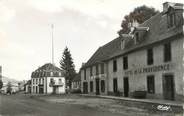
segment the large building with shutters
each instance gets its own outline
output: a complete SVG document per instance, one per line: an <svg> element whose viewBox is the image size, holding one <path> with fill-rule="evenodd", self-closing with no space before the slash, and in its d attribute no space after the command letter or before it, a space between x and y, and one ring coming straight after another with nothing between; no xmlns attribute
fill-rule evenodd
<svg viewBox="0 0 184 116"><path fill-rule="evenodd" d="M184 96L184 48L183 11L183 4L177 3L171 3L167 2L163 4L163 11L157 14L138 26L132 26L130 34L124 34L120 37L111 41L98 49L93 55L81 69L81 84L83 93L94 94L102 94L115 95L127 97L134 97L135 93L139 91L146 92L146 98L154 98L172 100L183 100Z"/></svg>
<svg viewBox="0 0 184 116"><path fill-rule="evenodd" d="M47 64L46 64L40 67L33 72L32 71L31 80L31 93L36 94L60 94L65 93L65 77L63 75L63 71L61 69L50 63L49 63Z"/></svg>

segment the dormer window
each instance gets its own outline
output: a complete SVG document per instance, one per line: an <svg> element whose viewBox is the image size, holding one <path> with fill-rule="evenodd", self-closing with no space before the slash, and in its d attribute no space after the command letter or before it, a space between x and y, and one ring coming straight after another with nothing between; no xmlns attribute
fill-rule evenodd
<svg viewBox="0 0 184 116"><path fill-rule="evenodd" d="M176 18L176 16L174 12L170 13L169 13L167 17L168 24L168 28L170 28L174 26L175 26Z"/></svg>
<svg viewBox="0 0 184 116"><path fill-rule="evenodd" d="M123 50L125 47L125 40L122 40L121 43L121 49Z"/></svg>
<svg viewBox="0 0 184 116"><path fill-rule="evenodd" d="M136 31L134 41L136 45L137 43L137 42L139 39L139 33L137 32Z"/></svg>

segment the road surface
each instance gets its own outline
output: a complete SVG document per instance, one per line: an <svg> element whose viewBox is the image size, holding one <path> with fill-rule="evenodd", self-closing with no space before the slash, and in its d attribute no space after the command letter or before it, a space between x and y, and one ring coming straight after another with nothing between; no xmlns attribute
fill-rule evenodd
<svg viewBox="0 0 184 116"><path fill-rule="evenodd" d="M83 105L71 104L61 104L57 103L47 102L41 100L33 99L28 95L21 94L18 94L14 95L0 95L0 116L123 116L121 115L116 113L112 113L107 111L101 111L97 109L88 107Z"/></svg>

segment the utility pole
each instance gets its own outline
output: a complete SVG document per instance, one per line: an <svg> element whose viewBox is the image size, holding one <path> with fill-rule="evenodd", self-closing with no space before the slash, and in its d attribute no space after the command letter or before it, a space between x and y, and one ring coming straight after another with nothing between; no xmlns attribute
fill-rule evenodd
<svg viewBox="0 0 184 116"><path fill-rule="evenodd" d="M54 30L54 24L51 24L51 29L52 33L51 31L52 39L52 49L51 47L52 51L52 63L54 66L54 34L53 36Z"/></svg>

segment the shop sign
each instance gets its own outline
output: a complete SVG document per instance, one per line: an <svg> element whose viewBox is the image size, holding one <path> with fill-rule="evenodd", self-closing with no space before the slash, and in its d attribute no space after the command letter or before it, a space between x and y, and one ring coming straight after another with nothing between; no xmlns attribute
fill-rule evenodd
<svg viewBox="0 0 184 116"><path fill-rule="evenodd" d="M149 73L163 71L168 71L172 69L173 69L174 65L175 64L160 64L162 65L158 65L147 67L143 67L139 68L126 71L125 70L125 75L133 75L134 73L134 75L146 73Z"/></svg>

